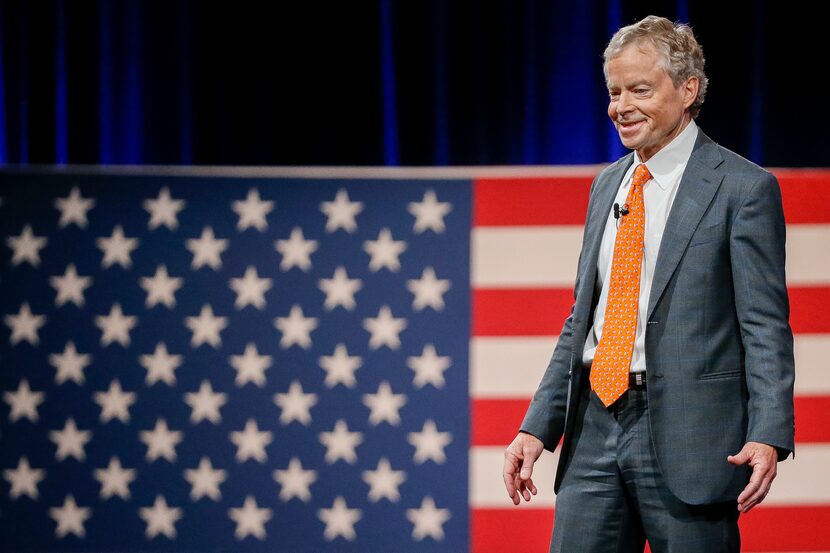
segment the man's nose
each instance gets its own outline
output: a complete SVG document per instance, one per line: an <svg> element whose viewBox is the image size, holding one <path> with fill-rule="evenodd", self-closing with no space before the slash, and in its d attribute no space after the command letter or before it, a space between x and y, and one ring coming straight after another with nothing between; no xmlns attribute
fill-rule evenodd
<svg viewBox="0 0 830 553"><path fill-rule="evenodd" d="M620 93L617 103L616 101L616 112L619 114L624 114L631 111L634 108L630 100L630 95L624 91Z"/></svg>

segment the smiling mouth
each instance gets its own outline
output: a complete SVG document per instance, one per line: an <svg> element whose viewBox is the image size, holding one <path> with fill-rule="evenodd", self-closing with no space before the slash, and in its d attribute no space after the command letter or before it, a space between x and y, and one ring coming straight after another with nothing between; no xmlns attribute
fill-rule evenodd
<svg viewBox="0 0 830 553"><path fill-rule="evenodd" d="M638 121L618 121L619 131L622 133L628 134L637 131L644 123L643 119Z"/></svg>

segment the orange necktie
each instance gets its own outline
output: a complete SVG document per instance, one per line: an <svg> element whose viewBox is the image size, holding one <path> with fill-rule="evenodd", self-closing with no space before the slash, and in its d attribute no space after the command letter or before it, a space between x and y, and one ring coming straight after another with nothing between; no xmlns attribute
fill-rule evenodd
<svg viewBox="0 0 830 553"><path fill-rule="evenodd" d="M641 163L635 171L626 201L628 213L622 217L617 233L614 247L609 291L602 334L591 366L590 383L593 390L606 406L611 406L628 388L630 364L636 335L640 288L640 275L644 241L645 219L643 187L652 177L646 166Z"/></svg>

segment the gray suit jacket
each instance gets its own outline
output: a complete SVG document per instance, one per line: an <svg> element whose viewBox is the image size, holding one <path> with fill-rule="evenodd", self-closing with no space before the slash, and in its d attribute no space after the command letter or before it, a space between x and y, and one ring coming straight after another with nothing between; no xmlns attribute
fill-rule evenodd
<svg viewBox="0 0 830 553"><path fill-rule="evenodd" d="M725 458L738 452L748 440L776 446L781 460L794 450L793 384L794 376L793 346L785 274L785 226L779 186L773 175L710 140L700 131L671 209L660 246L648 309L645 344L652 443L669 490L685 503L698 504L734 500L748 481L749 467L733 467ZM564 436L555 487L556 491L567 468L580 389L590 385L581 364L582 351L598 299L597 263L604 226L623 175L633 161L633 152L601 171L592 184L571 313L564 323L555 351L520 428L542 440L551 451Z"/></svg>

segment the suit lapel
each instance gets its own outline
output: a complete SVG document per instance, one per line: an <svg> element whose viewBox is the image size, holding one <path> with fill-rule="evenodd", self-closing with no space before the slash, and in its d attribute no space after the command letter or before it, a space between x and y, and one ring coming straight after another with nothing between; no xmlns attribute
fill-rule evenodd
<svg viewBox="0 0 830 553"><path fill-rule="evenodd" d="M724 176L716 169L723 161L716 145L700 130L698 137L685 171L678 186L679 187L666 224L658 253L647 312L647 319L650 319L654 309L676 269L700 221L718 189Z"/></svg>
<svg viewBox="0 0 830 553"><path fill-rule="evenodd" d="M615 166L610 167L606 176L601 180L597 182L594 201L595 205L589 211L585 240L583 247L587 255L587 259L581 284L582 297L592 298L596 280L599 251L608 215L612 207L614 199L622 180L623 176L633 161L633 153L620 159ZM590 310L590 300L587 306Z"/></svg>

